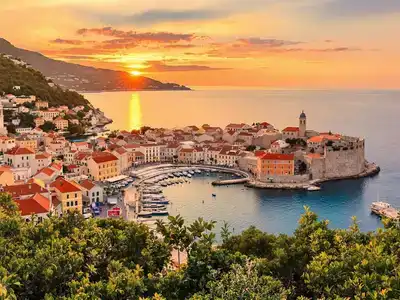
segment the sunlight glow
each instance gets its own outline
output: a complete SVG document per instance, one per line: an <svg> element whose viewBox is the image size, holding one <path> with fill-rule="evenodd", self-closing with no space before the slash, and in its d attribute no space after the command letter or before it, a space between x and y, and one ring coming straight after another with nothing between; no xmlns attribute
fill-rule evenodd
<svg viewBox="0 0 400 300"><path fill-rule="evenodd" d="M142 74L143 73L137 70L133 70L135 71L131 71L130 74L134 76L141 76Z"/></svg>
<svg viewBox="0 0 400 300"><path fill-rule="evenodd" d="M130 130L137 130L141 128L142 124L142 116L140 98L138 93L133 93L131 97L131 99L129 103L129 110Z"/></svg>

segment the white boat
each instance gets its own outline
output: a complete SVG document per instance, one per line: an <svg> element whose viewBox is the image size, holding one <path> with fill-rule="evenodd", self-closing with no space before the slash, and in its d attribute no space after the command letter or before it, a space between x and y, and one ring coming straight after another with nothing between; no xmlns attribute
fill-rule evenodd
<svg viewBox="0 0 400 300"><path fill-rule="evenodd" d="M198 174L202 173L200 169L196 169L195 172Z"/></svg>
<svg viewBox="0 0 400 300"><path fill-rule="evenodd" d="M150 211L146 211L144 210L142 211L137 214L139 218L140 217L146 217L148 218L152 216L152 212Z"/></svg>
<svg viewBox="0 0 400 300"><path fill-rule="evenodd" d="M188 178L192 178L192 175L190 174L187 175Z"/></svg>
<svg viewBox="0 0 400 300"><path fill-rule="evenodd" d="M192 175L194 175L196 173L192 170L191 170L188 172Z"/></svg>
<svg viewBox="0 0 400 300"><path fill-rule="evenodd" d="M390 219L399 220L400 218L400 212L390 204L385 202L377 201L379 202L373 202L370 207L372 212L380 216L386 217Z"/></svg>
<svg viewBox="0 0 400 300"><path fill-rule="evenodd" d="M189 175L188 174L188 172L184 171L183 174L185 176Z"/></svg>
<svg viewBox="0 0 400 300"><path fill-rule="evenodd" d="M307 189L307 191L318 191L322 189L320 187L311 185L311 187L310 185Z"/></svg>

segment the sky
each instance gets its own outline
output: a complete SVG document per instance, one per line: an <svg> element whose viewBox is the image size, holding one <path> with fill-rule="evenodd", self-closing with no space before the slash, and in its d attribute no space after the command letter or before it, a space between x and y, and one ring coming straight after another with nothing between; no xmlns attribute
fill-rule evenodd
<svg viewBox="0 0 400 300"><path fill-rule="evenodd" d="M141 75L168 82L175 82L191 86L250 86L280 88L364 88L377 89L400 88L400 41L397 37L400 30L400 0L167 0L13 0L1 0L0 15L0 35L18 47L40 52L49 57L79 64L131 72L133 76Z"/></svg>

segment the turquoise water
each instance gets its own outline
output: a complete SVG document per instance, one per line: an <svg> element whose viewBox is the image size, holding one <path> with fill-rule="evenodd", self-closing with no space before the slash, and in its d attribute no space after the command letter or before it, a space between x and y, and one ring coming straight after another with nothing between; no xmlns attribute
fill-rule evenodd
<svg viewBox="0 0 400 300"><path fill-rule="evenodd" d="M323 131L330 131L366 137L366 154L368 160L377 162L382 167L382 172L374 178L327 183L320 192L277 191L245 190L242 186L214 187L210 185L211 177L194 178L190 184L167 187L164 193L172 200L171 214L181 214L190 221L200 216L218 221L220 226L223 220L228 221L237 232L253 225L270 232L292 233L303 210L303 206L307 205L323 219L330 219L330 227L341 228L348 227L351 222L351 216L357 216L362 231L375 230L380 224L379 219L369 213L369 205L379 197L400 208L400 196L398 192L400 184L400 119L400 91L312 91L258 90L238 90L220 89L218 90L202 90L191 92L146 92L132 93L128 92L91 94L86 96L94 105L99 107L115 120L114 128L126 129L136 124L169 127L208 124L223 126L231 122L252 122L266 121L281 129L287 126L297 126L297 118L302 109L306 111L308 128ZM214 200L210 195L214 192L218 195Z"/></svg>

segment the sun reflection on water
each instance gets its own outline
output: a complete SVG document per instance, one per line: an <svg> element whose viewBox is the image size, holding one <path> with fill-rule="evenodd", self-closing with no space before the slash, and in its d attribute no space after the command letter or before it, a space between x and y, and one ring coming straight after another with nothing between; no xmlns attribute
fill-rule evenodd
<svg viewBox="0 0 400 300"><path fill-rule="evenodd" d="M140 97L138 93L134 93L131 95L131 99L129 103L129 120L130 130L137 130L141 128L142 126L142 113L141 108Z"/></svg>

